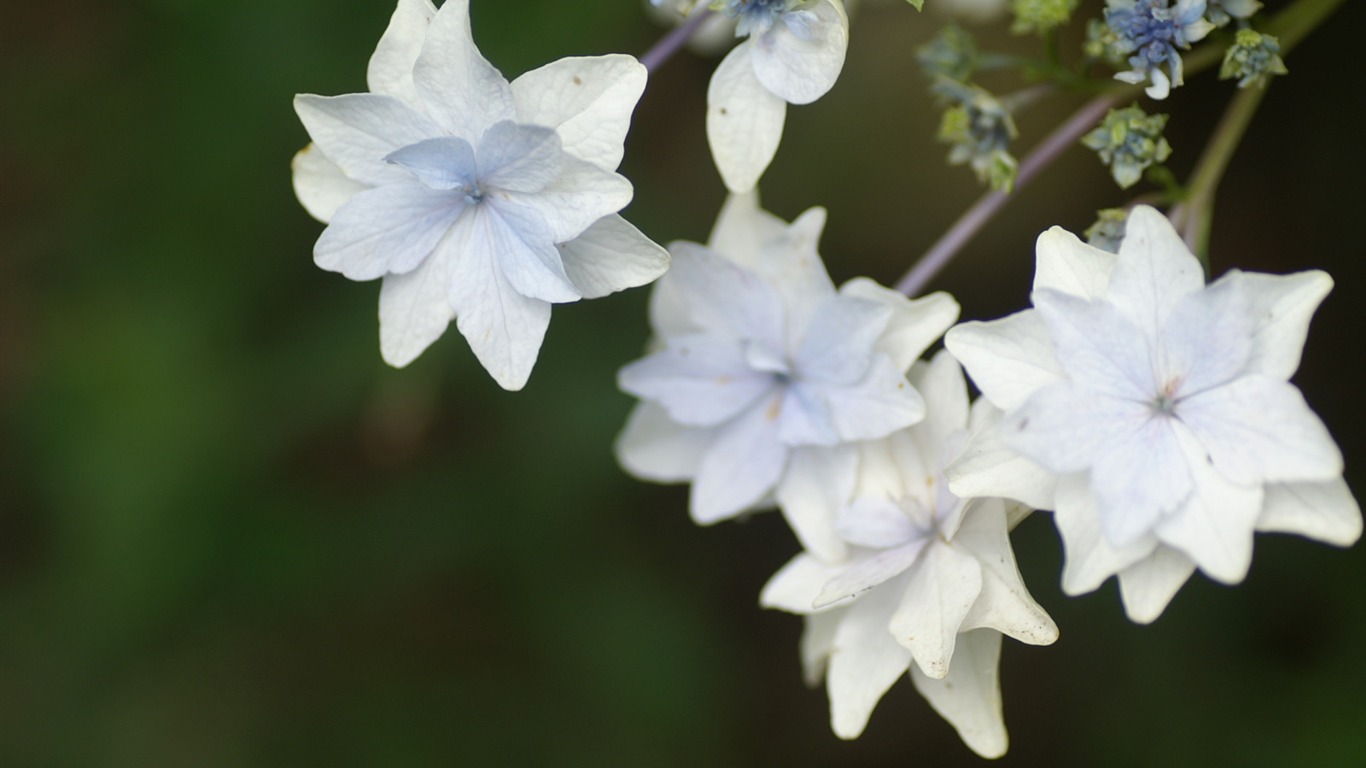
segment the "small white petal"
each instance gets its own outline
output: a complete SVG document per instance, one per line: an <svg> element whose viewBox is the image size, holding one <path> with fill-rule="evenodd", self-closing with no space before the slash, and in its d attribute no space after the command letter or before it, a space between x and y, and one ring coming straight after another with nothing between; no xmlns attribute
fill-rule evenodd
<svg viewBox="0 0 1366 768"><path fill-rule="evenodd" d="M523 296L553 303L578 301L582 297L568 278L549 227L536 210L508 201L490 201L470 211L484 243L496 252L501 272L513 289Z"/></svg>
<svg viewBox="0 0 1366 768"><path fill-rule="evenodd" d="M1308 271L1284 276L1241 272L1232 270L1216 283L1232 282L1246 298L1255 328L1248 369L1280 379L1289 379L1298 368L1310 321L1317 308L1333 287L1332 278L1322 271Z"/></svg>
<svg viewBox="0 0 1366 768"><path fill-rule="evenodd" d="M960 626L961 632L983 628L990 628L1009 635L1019 641L1035 645L1046 645L1055 642L1059 635L1057 626L1044 610L1032 597L1023 583L1009 540L1005 508L999 499L985 499L970 505L961 526L950 542L950 546L975 558L981 566L982 590Z"/></svg>
<svg viewBox="0 0 1366 768"><path fill-rule="evenodd" d="M410 172L424 185L434 190L449 191L458 189L464 195L475 182L478 176L474 148L464 139L452 137L439 137L425 140L401 147L385 157L385 162L400 166Z"/></svg>
<svg viewBox="0 0 1366 768"><path fill-rule="evenodd" d="M826 219L824 208L815 207L805 211L777 236L764 242L758 252L750 256L752 263L742 259L736 260L773 287L783 305L788 329L787 349L796 348L812 323L812 317L817 308L835 292L817 248Z"/></svg>
<svg viewBox="0 0 1366 768"><path fill-rule="evenodd" d="M900 645L888 631L888 618L895 608L900 592L889 585L865 595L846 610L837 630L827 674L827 685L830 701L832 728L837 736L844 739L855 739L862 733L876 704L893 683L905 673L911 661L911 653Z"/></svg>
<svg viewBox="0 0 1366 768"><path fill-rule="evenodd" d="M387 274L402 274L413 270L431 255L448 231L462 216L466 208L461 193L437 191L415 181L388 184L359 192L337 210L314 246L314 260L319 267L342 274L353 280L372 280Z"/></svg>
<svg viewBox="0 0 1366 768"><path fill-rule="evenodd" d="M867 278L855 278L840 286L840 295L881 302L893 309L893 314L877 346L878 350L888 355L897 368L904 371L950 327L957 320L960 309L958 303L948 293L938 292L913 300L896 291L886 288Z"/></svg>
<svg viewBox="0 0 1366 768"><path fill-rule="evenodd" d="M815 21L805 27L807 36L796 34L789 26L780 21L764 34L751 40L748 44L754 47L753 60L754 74L766 89L785 101L794 104L806 104L815 101L831 89L838 78L844 64L848 41L848 19L841 4L830 0L819 0L805 10L815 16Z"/></svg>
<svg viewBox="0 0 1366 768"><path fill-rule="evenodd" d="M909 543L852 560L825 584L812 605L818 609L856 598L906 571L913 566L927 546L929 539L918 539Z"/></svg>
<svg viewBox="0 0 1366 768"><path fill-rule="evenodd" d="M827 565L816 557L804 553L796 556L771 577L761 591L760 605L765 608L773 608L803 615L815 613L813 606L816 597L825 585L841 571L840 567Z"/></svg>
<svg viewBox="0 0 1366 768"><path fill-rule="evenodd" d="M1166 217L1151 207L1139 205L1130 212L1115 269L1111 277L1107 298L1139 326L1146 339L1155 339L1171 311L1183 297L1201 289L1204 284L1203 270ZM1155 79L1161 74L1154 70Z"/></svg>
<svg viewBox="0 0 1366 768"><path fill-rule="evenodd" d="M425 117L395 98L372 94L352 94L330 97L302 94L294 98L295 110L318 149L350 178L371 185L378 185L410 178L408 172L383 160L389 154L405 146L441 135L442 131Z"/></svg>
<svg viewBox="0 0 1366 768"><path fill-rule="evenodd" d="M670 261L668 252L647 237L619 215L612 214L597 221L575 239L558 245L566 275L585 299L598 298L622 290L647 284L657 279L667 271Z"/></svg>
<svg viewBox="0 0 1366 768"><path fill-rule="evenodd" d="M1097 501L1088 486L1085 472L1060 478L1057 488L1054 519L1063 540L1065 555L1062 586L1065 593L1074 596L1092 591L1108 578L1150 555L1159 544L1157 536L1149 535L1126 547L1116 548L1110 545L1102 533Z"/></svg>
<svg viewBox="0 0 1366 768"><path fill-rule="evenodd" d="M959 630L982 589L983 577L981 564L973 557L942 543L933 543L922 555L920 561L911 572L907 589L890 623L890 630L900 644L910 650L920 670L932 678L943 678L948 672Z"/></svg>
<svg viewBox="0 0 1366 768"><path fill-rule="evenodd" d="M715 430L711 429L685 427L669 418L665 409L653 403L643 401L633 409L614 447L618 461L628 472L639 478L661 482L681 482L691 480L696 474L703 457L715 439Z"/></svg>
<svg viewBox="0 0 1366 768"><path fill-rule="evenodd" d="M673 420L688 426L715 426L732 418L749 407L760 398L775 391L776 383L771 375L753 372L746 364L739 347L729 340L701 334L669 338L664 349L626 366L619 373L618 382L622 391L659 404L666 409Z"/></svg>
<svg viewBox="0 0 1366 768"><path fill-rule="evenodd" d="M297 153L291 163L293 186L296 195L307 212L316 219L324 223L328 223L338 208L356 194L369 188L364 184L347 177L340 167L325 157L311 142Z"/></svg>
<svg viewBox="0 0 1366 768"><path fill-rule="evenodd" d="M814 614L804 618L804 629L799 644L804 680L809 687L817 686L825 674L827 660L834 651L835 636L845 613L845 609L837 609L829 612Z"/></svg>
<svg viewBox="0 0 1366 768"><path fill-rule="evenodd" d="M926 676L917 668L911 668L911 678L916 688L937 713L953 726L965 744L982 758L993 759L1003 756L1008 749L1008 739L1004 723L998 671L1002 634L989 630L977 630L964 634L959 641L952 667L943 679L934 679Z"/></svg>
<svg viewBox="0 0 1366 768"><path fill-rule="evenodd" d="M412 271L401 275L387 275L383 278L379 302L380 342L382 357L389 365L400 368L412 362L431 344L443 335L455 314L449 301L451 258L437 254Z"/></svg>
<svg viewBox="0 0 1366 768"><path fill-rule="evenodd" d="M1330 481L1315 483L1277 483L1266 486L1264 507L1257 523L1257 531L1293 533L1340 547L1352 546L1361 536L1363 525L1362 514L1358 504L1347 485L1340 477Z"/></svg>
<svg viewBox="0 0 1366 768"><path fill-rule="evenodd" d="M1116 256L1081 241L1074 234L1055 226L1041 234L1036 241L1036 270L1032 290L1051 289L1088 301L1103 299L1107 293L1110 276L1116 262Z"/></svg>
<svg viewBox="0 0 1366 768"><path fill-rule="evenodd" d="M1047 328L1037 311L1026 310L995 321L985 322L975 321L958 324L945 334L945 346L962 364L976 385L993 405L1006 411L1019 407L1035 392L1041 388L1064 379L1065 375L1053 352Z"/></svg>
<svg viewBox="0 0 1366 768"><path fill-rule="evenodd" d="M647 72L632 56L613 54L604 56L563 58L520 76L510 83L519 121L554 128L561 138L565 151L609 171L617 169L624 152L624 142L633 112L646 84Z"/></svg>
<svg viewBox="0 0 1366 768"><path fill-rule="evenodd" d="M498 121L515 119L516 111L509 83L481 54L473 42L469 19L469 0L446 0L430 23L426 40L413 68L413 82L427 112L448 134L473 140Z"/></svg>
<svg viewBox="0 0 1366 768"><path fill-rule="evenodd" d="M920 446L920 451L933 465L926 474L930 477L938 475L938 471L959 446L951 441L960 441L969 421L969 400L966 382L960 364L945 350L940 350L929 363L917 362L911 369L907 379L927 403L926 416L912 433Z"/></svg>
<svg viewBox="0 0 1366 768"><path fill-rule="evenodd" d="M1037 509L1052 509L1057 479L1055 475L1007 446L1001 437L1000 424L1003 413L983 397L973 407L974 414L981 412L970 438L960 453L944 471L952 492L961 498L980 497L997 497L1017 500Z"/></svg>
<svg viewBox="0 0 1366 768"><path fill-rule="evenodd" d="M847 550L835 528L836 512L851 500L857 472L857 449L853 446L804 446L792 449L787 467L778 484L776 491L778 504L785 518L805 550L828 562L837 562L845 558Z"/></svg>
<svg viewBox="0 0 1366 768"><path fill-rule="evenodd" d="M738 194L753 189L775 155L781 139L787 103L763 86L755 75L750 56L751 46L743 44L734 48L715 70L709 86L706 131L713 158L727 188Z"/></svg>
<svg viewBox="0 0 1366 768"><path fill-rule="evenodd" d="M1245 485L1269 482L1326 481L1340 476L1344 468L1341 453L1323 423L1305 402L1299 390L1289 383L1260 375L1252 375L1181 400L1177 414L1197 437L1218 471L1232 482Z"/></svg>
<svg viewBox="0 0 1366 768"><path fill-rule="evenodd" d="M787 463L788 450L778 439L774 413L776 401L762 400L748 411L721 428L716 440L703 458L693 485L690 503L691 514L697 523L706 525L731 517L761 502L776 485Z"/></svg>
<svg viewBox="0 0 1366 768"><path fill-rule="evenodd" d="M1118 577L1121 596L1128 617L1136 623L1145 624L1155 621L1195 570L1194 562L1178 550L1161 544L1150 556L1119 572Z"/></svg>
<svg viewBox="0 0 1366 768"><path fill-rule="evenodd" d="M437 10L430 0L399 0L397 7L368 64L367 83L371 92L395 97L415 107L421 104L413 82L413 69L427 35L428 27Z"/></svg>
<svg viewBox="0 0 1366 768"><path fill-rule="evenodd" d="M910 542L919 532L898 502L886 498L862 497L840 509L835 517L835 525L840 537L849 542L866 548L882 550L897 547Z"/></svg>
<svg viewBox="0 0 1366 768"><path fill-rule="evenodd" d="M1145 93L1154 100L1165 100L1170 93L1173 82L1163 71L1157 68L1152 68L1148 73L1151 78L1152 84L1145 89ZM1140 74L1133 82L1141 82L1142 78ZM1116 79L1120 79L1120 75L1116 74ZM1178 78L1176 85L1181 84Z"/></svg>

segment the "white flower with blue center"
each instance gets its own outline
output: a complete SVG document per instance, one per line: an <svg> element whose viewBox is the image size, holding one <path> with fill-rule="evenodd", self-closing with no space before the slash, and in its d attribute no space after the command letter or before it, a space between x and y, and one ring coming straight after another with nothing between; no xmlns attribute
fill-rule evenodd
<svg viewBox="0 0 1366 768"><path fill-rule="evenodd" d="M1289 380L1297 368L1312 313L1332 287L1331 277L1318 271L1279 276L1232 271L1206 287L1201 267L1166 218L1151 207L1133 209L1118 255L1095 249L1057 227L1039 237L1032 309L992 322L965 323L948 332L945 343L991 402L1006 413L977 431L963 456L945 472L959 496L1002 496L1053 511L1067 551L1062 586L1070 595L1088 592L1116 574L1129 617L1138 622L1154 621L1196 568L1222 583L1240 583L1250 567L1254 531L1291 532L1345 547L1355 541L1363 530L1360 509L1342 478L1342 457L1330 434Z"/></svg>
<svg viewBox="0 0 1366 768"><path fill-rule="evenodd" d="M1132 69L1115 75L1115 79L1134 84L1151 82L1145 92L1153 99L1164 100L1172 88L1183 84L1183 66L1179 51L1204 38L1214 27L1204 16L1207 0L1177 0L1175 7L1171 7L1168 0L1107 0L1105 20L1115 36L1114 46L1116 51L1127 56Z"/></svg>
<svg viewBox="0 0 1366 768"><path fill-rule="evenodd" d="M810 554L801 554L781 569L763 589L761 604L807 616L802 648L803 664L810 684L826 678L833 731L842 738L858 738L879 700L895 681L908 673L916 688L978 754L991 758L1005 754L1007 746L998 673L1002 633L1033 645L1049 645L1059 637L1057 627L1024 587L1009 541L1008 527L1021 511L997 498L959 499L950 492L941 471L966 436L970 413L963 373L952 356L943 351L929 363L916 363L909 378L925 398L927 415L923 422L883 439L861 445L859 475L851 504L838 511L836 529L849 548L848 560L832 564ZM976 420L991 406L980 400L971 415Z"/></svg>
<svg viewBox="0 0 1366 768"><path fill-rule="evenodd" d="M708 89L707 134L714 160L727 188L736 194L752 190L772 160L781 139L788 104L811 104L834 86L843 66L848 42L848 19L842 0L724 0L719 12L737 20L736 35L748 37L725 57L714 73Z"/></svg>
<svg viewBox="0 0 1366 768"><path fill-rule="evenodd" d="M314 142L294 158L294 188L308 212L328 224L314 248L316 264L355 280L382 279L379 314L382 356L392 365L405 366L444 333L452 318L489 374L505 389L521 389L535 363L549 320L551 304L597 297L652 281L667 269L668 254L616 214L632 197L632 185L616 172L632 112L645 86L646 72L632 57L621 55L562 59L508 82L479 52L471 38L467 0L448 0L439 10L428 0L401 0L368 66L370 93L335 96L297 95L294 106Z"/></svg>
<svg viewBox="0 0 1366 768"><path fill-rule="evenodd" d="M958 305L945 293L912 301L867 279L854 279L836 291L815 248L826 217L822 209L809 210L790 225L759 209L754 195L732 197L719 218L709 247L688 243L672 244L673 266L652 293L651 322L656 337L654 353L621 369L620 388L644 401L634 410L616 446L621 465L640 478L664 482L692 481L690 508L695 521L707 525L777 501L804 547L833 562L845 557L845 546L833 529L833 512L848 500L857 467L856 442L881 438L925 418L925 403L905 375L913 362L957 317Z"/></svg>

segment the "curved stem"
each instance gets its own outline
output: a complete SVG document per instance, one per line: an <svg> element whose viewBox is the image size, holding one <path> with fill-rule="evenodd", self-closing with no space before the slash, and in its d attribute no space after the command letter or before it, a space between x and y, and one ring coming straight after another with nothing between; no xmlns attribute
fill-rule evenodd
<svg viewBox="0 0 1366 768"><path fill-rule="evenodd" d="M673 29L651 48L639 57L639 61L652 74L687 42L702 24L714 12L709 9L703 9L688 17L683 23Z"/></svg>

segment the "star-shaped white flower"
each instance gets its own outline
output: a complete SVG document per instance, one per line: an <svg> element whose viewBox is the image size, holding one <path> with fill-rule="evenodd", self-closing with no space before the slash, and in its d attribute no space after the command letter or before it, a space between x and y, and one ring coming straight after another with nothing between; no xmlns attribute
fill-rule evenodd
<svg viewBox="0 0 1366 768"><path fill-rule="evenodd" d="M1329 433L1288 379L1296 371L1312 314L1333 285L1328 275L1315 271L1279 276L1233 271L1206 287L1200 266L1165 217L1154 209L1139 206L1131 213L1118 257L1087 245L1057 227L1039 237L1032 309L989 323L966 323L950 331L945 341L990 401L1006 412L995 427L975 436L963 459L947 471L955 493L1005 495L1053 510L1068 552L1062 585L1069 594L1089 592L1117 573L1127 612L1136 622L1155 620L1196 567L1224 584L1242 581L1250 565L1255 530L1293 532L1342 546L1354 542L1361 533L1361 512L1342 478L1342 457Z"/></svg>
<svg viewBox="0 0 1366 768"><path fill-rule="evenodd" d="M616 172L631 114L643 90L647 73L632 57L621 55L561 59L509 82L483 58L471 39L467 0L448 0L438 11L429 0L401 0L368 66L369 93L331 97L297 95L294 106L314 142L295 157L294 189L309 212L328 224L313 252L319 266L357 280L383 279L379 310L382 355L393 366L407 365L443 333L453 318L482 364L502 387L519 390L526 382L548 326L551 304L596 297L652 281L667 269L668 254L615 213L631 201L632 185Z"/></svg>
<svg viewBox="0 0 1366 768"><path fill-rule="evenodd" d="M945 293L912 301L867 279L854 279L836 291L815 248L826 217L822 209L809 210L789 226L759 208L755 196L732 196L719 218L708 247L687 243L672 244L673 267L653 291L651 313L656 352L620 371L620 388L644 400L631 415L616 448L623 467L641 478L665 482L692 481L691 509L694 520L706 525L767 504L774 495L804 546L832 560L843 556L844 546L833 531L833 513L848 497L857 464L854 442L884 437L925 417L924 402L904 376L912 363L957 317L958 305Z"/></svg>
<svg viewBox="0 0 1366 768"><path fill-rule="evenodd" d="M787 104L809 104L832 88L843 67L848 41L848 18L841 0L727 0L722 11L738 20L737 34L749 36L726 56L714 72L708 90L707 135L716 165L728 189L738 194L752 190L772 160L782 137Z"/></svg>
<svg viewBox="0 0 1366 768"><path fill-rule="evenodd" d="M776 574L763 591L760 603L808 616L802 659L811 683L826 675L833 731L844 739L858 737L885 691L908 670L915 686L937 711L957 729L967 746L987 758L1004 755L1007 745L997 670L1002 632L1032 645L1050 644L1059 637L1056 626L1023 586L1006 531L1015 507L993 497L962 501L949 492L940 470L966 436L969 419L968 396L960 367L943 351L929 364L917 363L909 377L925 399L928 415L922 423L860 447L860 472L853 503L840 511L836 525L850 552L849 560L833 566L810 554L799 555Z"/></svg>

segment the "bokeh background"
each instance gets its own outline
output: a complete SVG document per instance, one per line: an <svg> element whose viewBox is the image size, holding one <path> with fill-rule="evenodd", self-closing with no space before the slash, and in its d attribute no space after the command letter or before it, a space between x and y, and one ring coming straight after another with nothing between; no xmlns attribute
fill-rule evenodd
<svg viewBox="0 0 1366 768"><path fill-rule="evenodd" d="M387 369L377 354L376 284L355 284L312 266L311 247L321 228L293 200L287 164L307 137L289 107L292 94L363 91L365 62L392 9L392 0L68 0L62 4L2 1L0 10L0 764L8 768L139 766L947 766L979 763L903 680L886 696L861 740L844 744L829 733L824 691L804 688L797 667L798 618L756 608L759 587L797 548L776 514L702 530L688 522L684 489L639 484L616 468L610 445L632 402L614 389L615 370L642 352L646 290L558 308L536 371L524 393L499 391L453 330L406 371ZM1043 650L1006 643L1003 674L1013 766L1366 766L1366 546L1343 551L1285 536L1261 536L1248 582L1233 590L1196 576L1153 627L1126 622L1113 583L1079 600L1059 594L1060 547L1047 516L1035 516L1015 533L1025 580L1062 628L1062 640ZM1365 490L1363 266L1360 31L1366 8L1351 1L1287 61L1293 75L1274 84L1220 191L1213 241L1215 269L1330 269L1339 285L1318 314L1297 382L1341 442L1354 488ZM831 211L822 251L837 282L863 273L891 283L979 192L968 171L948 168L933 138L937 117L912 52L943 20L887 3L858 15L843 80L824 101L791 111L783 146L764 183L767 206L788 219L814 204ZM657 240L704 239L724 194L703 142L704 91L714 59L680 56L653 80L638 110L623 169L638 191L627 215ZM1125 201L1091 154L1077 148L1016 200L934 285L956 293L968 318L993 318L1025 306L1035 234L1054 223L1080 232L1098 209ZM509 76L565 55L645 50L659 34L634 0L475 0L475 36L485 54ZM1205 74L1168 101L1174 170L1184 176L1232 90ZM1024 148L1078 104L1059 94L1020 118ZM998 30L983 37L1011 50L1032 46Z"/></svg>

